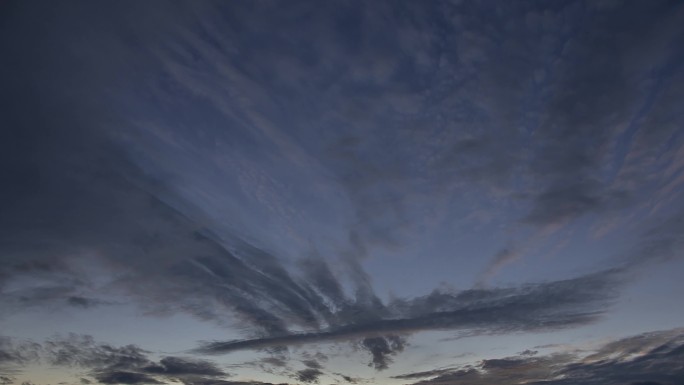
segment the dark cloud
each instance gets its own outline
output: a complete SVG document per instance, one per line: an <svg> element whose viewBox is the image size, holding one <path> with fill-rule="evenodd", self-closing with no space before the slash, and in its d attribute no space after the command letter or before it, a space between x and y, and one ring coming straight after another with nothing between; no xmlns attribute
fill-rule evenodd
<svg viewBox="0 0 684 385"><path fill-rule="evenodd" d="M682 360L684 352L684 335L680 329L669 331L649 333L619 340L605 345L593 354L581 356L577 353L559 353L543 356L522 355L498 359L485 359L478 364L444 371L422 372L403 375L398 378L404 379L433 377L416 383L424 385L445 384L457 385L464 384L474 385L481 384L512 384L523 383L557 385L592 385L596 384L615 385L643 383L644 384L679 384L684 378L684 365Z"/></svg>
<svg viewBox="0 0 684 385"><path fill-rule="evenodd" d="M515 331L547 330L576 326L594 321L604 310L615 294L616 285L619 281L619 271L612 270L563 281L559 281L506 289L477 289L454 293L436 291L427 296L408 300L398 300L386 306L395 317L368 322L340 326L319 332L303 333L292 333L287 335L246 340L207 343L196 351L208 354L225 353L242 349L251 349L360 338L365 338L372 342L394 333L409 333L425 330L476 330L486 333L501 333ZM385 341L389 348L393 341ZM381 358L378 362L382 368ZM403 347L403 343L396 346Z"/></svg>
<svg viewBox="0 0 684 385"><path fill-rule="evenodd" d="M28 341L19 341L10 337L0 336L0 375L13 374L19 371L24 366L32 362L35 362L39 358L41 351L41 345Z"/></svg>
<svg viewBox="0 0 684 385"><path fill-rule="evenodd" d="M321 369L323 368L321 364L317 361L313 360L306 360L302 361L302 363L309 368L314 369Z"/></svg>
<svg viewBox="0 0 684 385"><path fill-rule="evenodd" d="M118 347L107 344L98 343L92 336L71 334L66 337L52 339L47 341L42 345L51 364L61 366L72 366L111 371L120 370L126 370L143 366L149 363L148 352L134 345L130 345Z"/></svg>
<svg viewBox="0 0 684 385"><path fill-rule="evenodd" d="M213 363L209 361L185 358L173 357L165 357L159 361L159 364L147 366L141 370L147 373L162 374L173 376L193 375L214 376L223 376L227 375L224 371L220 369Z"/></svg>
<svg viewBox="0 0 684 385"><path fill-rule="evenodd" d="M162 384L160 380L141 371L143 367L154 365L148 357L148 352L134 345L129 345L120 347L99 343L91 336L71 334L66 337L54 338L43 343L43 354L48 362L56 366L62 366L83 368L89 370L92 376L104 384Z"/></svg>
<svg viewBox="0 0 684 385"><path fill-rule="evenodd" d="M390 335L389 336L373 337L366 338L361 341L361 346L370 352L373 361L368 365L373 367L377 370L382 370L387 369L389 365L392 361L391 357L403 351L406 343L405 339L402 336Z"/></svg>
<svg viewBox="0 0 684 385"><path fill-rule="evenodd" d="M353 384L357 384L359 381L359 379L353 378L353 377L337 373L335 374L339 376L343 379L343 380L349 383Z"/></svg>
<svg viewBox="0 0 684 385"><path fill-rule="evenodd" d="M325 297L329 299L334 306L341 308L345 306L348 300L339 281L322 258L310 258L302 260L300 264L304 273L313 287Z"/></svg>
<svg viewBox="0 0 684 385"><path fill-rule="evenodd" d="M286 366L288 362L285 358L271 357L262 358L259 362L273 366L281 367L285 367Z"/></svg>
<svg viewBox="0 0 684 385"><path fill-rule="evenodd" d="M100 383L107 384L163 384L163 383L151 377L144 374L137 373L131 372L117 371L108 372L99 374L95 376Z"/></svg>
<svg viewBox="0 0 684 385"><path fill-rule="evenodd" d="M34 364L41 362L46 362L53 366L85 369L102 384L125 384L164 383L163 380L194 382L218 383L230 375L212 362L196 358L167 356L156 362L150 357L151 353L134 345L118 346L97 342L92 336L84 335L70 334L64 337L55 337L42 343L28 342L22 343L6 338L0 340L0 371L5 363L11 363L15 366L7 366L9 373L17 373ZM90 383L88 379L82 378L80 383Z"/></svg>
<svg viewBox="0 0 684 385"><path fill-rule="evenodd" d="M285 383L274 384L269 382L251 381L234 381L213 379L203 378L191 378L179 380L185 385L289 385Z"/></svg>
<svg viewBox="0 0 684 385"><path fill-rule="evenodd" d="M296 375L297 380L308 383L314 383L318 382L318 377L322 375L324 373L320 371L321 370L310 368L306 369L304 369L297 372Z"/></svg>
<svg viewBox="0 0 684 385"><path fill-rule="evenodd" d="M504 359L491 359L483 360L481 367L485 370L497 370L515 368L519 367L527 362L521 359L511 358L506 358Z"/></svg>
<svg viewBox="0 0 684 385"><path fill-rule="evenodd" d="M434 370L424 371L420 372L416 372L395 376L391 377L394 378L404 380L411 380L430 377L435 377L453 371L453 369L436 369Z"/></svg>
<svg viewBox="0 0 684 385"><path fill-rule="evenodd" d="M73 296L66 299L69 305L86 309L95 307L103 305L107 305L112 304L111 302L99 300L98 299L82 297L78 296Z"/></svg>
<svg viewBox="0 0 684 385"><path fill-rule="evenodd" d="M304 359L318 362L319 364L323 362L327 362L329 359L328 355L325 354L320 351L311 352L309 351L305 351L301 353L301 354Z"/></svg>

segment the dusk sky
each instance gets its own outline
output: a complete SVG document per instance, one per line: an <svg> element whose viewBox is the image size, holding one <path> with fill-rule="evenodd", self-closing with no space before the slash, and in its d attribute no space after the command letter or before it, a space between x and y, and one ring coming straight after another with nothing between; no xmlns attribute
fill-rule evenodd
<svg viewBox="0 0 684 385"><path fill-rule="evenodd" d="M4 0L0 2L0 385L166 384L171 385L684 385L684 2L663 0L302 1Z"/></svg>

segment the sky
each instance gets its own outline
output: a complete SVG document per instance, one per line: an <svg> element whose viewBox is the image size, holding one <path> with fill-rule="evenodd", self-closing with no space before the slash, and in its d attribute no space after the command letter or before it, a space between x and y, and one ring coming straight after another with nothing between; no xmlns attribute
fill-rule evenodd
<svg viewBox="0 0 684 385"><path fill-rule="evenodd" d="M663 0L521 1L168 1L4 0L0 8L0 384L335 385L684 385L684 122L684 2Z"/></svg>

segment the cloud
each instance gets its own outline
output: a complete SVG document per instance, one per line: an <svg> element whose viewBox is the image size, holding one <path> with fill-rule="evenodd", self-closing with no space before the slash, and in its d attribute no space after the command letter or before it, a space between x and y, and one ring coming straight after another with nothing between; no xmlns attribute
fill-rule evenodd
<svg viewBox="0 0 684 385"><path fill-rule="evenodd" d="M667 66L667 59L658 58L651 63L625 63L626 58L636 54L640 48L649 46L651 39L668 39L669 32L657 37L652 34L638 36L652 30L648 22L638 22L627 28L615 25L611 21L629 17L636 12L659 18L669 8L665 4L639 9L632 4L626 4L614 13L597 14L590 27L576 31L566 38L553 69L556 79L549 86L549 98L540 111L534 133L535 141L528 173L540 188L532 194L530 212L522 219L527 223L539 226L566 223L583 215L620 209L637 204L633 195L643 193L632 186L614 184L614 177L625 160L624 146L631 140L629 122L638 126L640 115L650 110L651 106L648 95L661 89L662 84L658 82L644 82L639 80L650 76L647 70L649 66ZM631 178L642 178L648 171L644 164ZM583 65L584 59L592 57L592 65ZM639 188L655 189L654 185L641 184ZM646 66L641 68L626 68L628 64ZM615 71L618 66L625 70Z"/></svg>
<svg viewBox="0 0 684 385"><path fill-rule="evenodd" d="M366 338L361 341L361 346L370 352L372 356L372 361L371 365L377 370L382 370L387 369L389 365L392 361L391 356L395 355L403 351L406 343L405 339L403 337L394 335L387 335L389 336L377 337L372 337Z"/></svg>
<svg viewBox="0 0 684 385"><path fill-rule="evenodd" d="M147 366L141 369L147 373L162 374L172 376L194 375L213 376L225 376L228 374L220 369L214 364L208 361L189 358L171 357L165 357L159 361L159 364Z"/></svg>
<svg viewBox="0 0 684 385"><path fill-rule="evenodd" d="M248 322L251 327L265 333L284 333L288 322L314 328L318 322L316 311L327 311L317 290L298 284L273 256L236 238L230 241L232 252L224 241L161 200L162 188L118 153L108 147L108 139L100 133L65 129L61 137L48 144L41 144L21 134L21 125L9 133L17 136L14 148L3 152L14 166L5 180L17 189L8 192L2 202L21 201L16 205L7 208L1 227L13 234L13 241L4 252L0 276L6 277L3 286L16 285L24 289L3 292L4 305L16 307L63 302L73 306L88 307L102 302L76 293L84 292L95 294L91 279L111 279L115 276L125 277L107 287L118 289L118 293L137 299L152 310L180 309L201 318L224 322L233 314ZM77 267L79 256L85 253L90 260L108 265L110 277L91 277ZM35 127L60 126L59 122L43 122L26 129L41 137L42 132ZM44 178L20 172L23 167L49 176ZM158 259L169 261L168 269L159 270ZM37 233L43 245L37 248L32 240ZM61 157L61 151L71 151L71 157ZM38 156L28 159L25 154L35 152ZM24 188L35 192L28 195L22 193ZM275 316L274 308L282 314Z"/></svg>
<svg viewBox="0 0 684 385"><path fill-rule="evenodd" d="M682 329L648 333L615 341L602 346L595 353L580 355L579 351L572 353L554 353L542 356L532 356L525 354L511 357L483 360L475 365L471 364L458 368L425 372L411 373L396 377L402 379L433 377L414 383L424 385L449 384L454 385L467 384L471 385L496 383L501 385L523 383L557 385L584 385L603 384L607 385L638 384L677 384L684 378L684 365L682 361L684 353L684 335Z"/></svg>
<svg viewBox="0 0 684 385"><path fill-rule="evenodd" d="M267 357L260 359L259 362L265 364L278 367L283 367L287 366L287 360L283 358L273 357Z"/></svg>
<svg viewBox="0 0 684 385"><path fill-rule="evenodd" d="M59 366L66 366L90 368L98 370L116 371L144 366L149 363L148 352L134 345L128 345L120 347L96 342L92 336L87 335L69 334L68 336L45 341L42 345L46 355L51 364Z"/></svg>
<svg viewBox="0 0 684 385"><path fill-rule="evenodd" d="M86 335L71 334L54 337L41 343L31 342L20 343L10 338L0 339L0 370L4 369L3 363L14 363L7 374L19 373L26 368L41 362L46 362L53 366L84 369L99 382L105 384L161 384L165 380L195 383L215 381L217 384L230 375L212 362L198 358L166 356L157 361L151 359L151 352L146 351L135 345L118 346L97 342L92 336ZM80 383L89 383L87 378L83 378Z"/></svg>
<svg viewBox="0 0 684 385"><path fill-rule="evenodd" d="M131 372L117 371L112 371L95 375L96 379L103 384L163 384L163 383L149 376L143 374Z"/></svg>
<svg viewBox="0 0 684 385"><path fill-rule="evenodd" d="M344 375L339 373L334 373L339 376L340 376L343 380L347 382L347 383L356 384L359 382L359 379L351 377L351 376Z"/></svg>
<svg viewBox="0 0 684 385"><path fill-rule="evenodd" d="M313 383L318 382L318 377L324 373L320 371L321 370L310 368L306 368L308 369L304 369L297 372L296 375L297 380L308 383Z"/></svg>
<svg viewBox="0 0 684 385"><path fill-rule="evenodd" d="M303 344L324 341L336 341L365 338L378 368L383 367L383 352L394 352L390 347L395 337L386 340L388 335L401 335L427 330L474 330L484 333L503 333L515 331L530 331L556 329L581 325L594 321L605 310L604 306L614 298L616 286L619 281L619 270L612 270L563 281L558 281L505 289L476 289L455 293L436 291L427 296L408 300L398 300L385 306L391 317L359 323L337 326L326 330L304 333L294 333L278 336L232 341L208 343L195 350L199 353L218 354L239 350ZM404 344L398 343L394 346L400 351Z"/></svg>
<svg viewBox="0 0 684 385"><path fill-rule="evenodd" d="M274 384L268 382L252 381L229 381L225 380L205 379L191 379L187 380L182 380L183 385L289 385L285 383Z"/></svg>
<svg viewBox="0 0 684 385"><path fill-rule="evenodd" d="M0 335L0 375L10 375L18 372L21 368L29 363L34 362L38 359L41 351L41 345L28 341L18 341L18 340Z"/></svg>
<svg viewBox="0 0 684 385"><path fill-rule="evenodd" d="M524 84L536 84L539 93L528 95L536 106L525 109L520 119L526 122L515 136L498 139L479 135L473 143L486 143L481 148L493 148L500 139L509 142L502 150L485 152L494 159L507 158L511 172L482 179L488 185L498 185L510 178L501 190L503 195L518 201L521 215L511 226L555 230L581 219L591 221L614 217L619 213L635 214L645 206L653 208L662 204L659 191L677 179L665 171L677 169L676 155L683 146L679 138L672 147L666 144L683 121L680 113L672 111L669 104L681 99L675 90L682 81L680 72L681 54L664 47L671 41L681 38L681 30L673 25L682 23L682 12L670 3L654 3L645 7L627 1L610 12L592 13L592 20L578 29L570 27L583 18L580 3L570 3L541 17L540 9L526 9L527 29L509 31L514 35L528 33L517 42L524 45L540 37L531 30L544 30L536 52L517 60L508 60L506 66L527 60L533 71L516 70L497 72L497 63L485 59L480 73L485 77L498 73L515 73L519 76L529 76L529 81L506 87L484 88L497 90L495 98L501 98L505 109L511 105L506 99ZM460 165L481 158L485 151L461 150ZM501 264L501 255L495 255L487 271L495 271ZM494 54L518 57L498 47ZM662 21L661 26L654 29L648 19ZM505 154L515 150L521 156L511 157ZM667 123L658 120L657 116L668 116ZM618 20L630 20L628 28ZM653 56L644 56L643 52L650 49ZM540 65L539 61L549 60L550 65ZM492 113L494 120L500 114Z"/></svg>
<svg viewBox="0 0 684 385"><path fill-rule="evenodd" d="M392 378L404 380L411 380L429 377L435 377L452 371L452 369L435 369L433 370L411 373L395 376L392 377Z"/></svg>
<svg viewBox="0 0 684 385"><path fill-rule="evenodd" d="M525 248L510 246L498 251L488 265L485 271L480 274L477 280L476 286L480 287L493 275L497 272L504 266L521 257L526 250Z"/></svg>
<svg viewBox="0 0 684 385"><path fill-rule="evenodd" d="M6 181L14 187L1 202L19 201L17 205L7 206L0 227L12 234L13 243L5 243L0 274L4 289L16 285L21 290L3 290L0 294L0 305L18 310L25 306L61 304L85 308L107 303L96 298L105 292L125 296L150 311L162 314L177 311L187 312L201 319L227 324L232 318L249 325L250 332L269 335L286 334L290 325L311 329L341 321L332 317L330 303L334 306L338 318L373 309L345 298L339 280L335 278L325 262L304 261L303 271L310 282L301 282L282 266L278 258L231 233L220 235L203 225L204 215L170 191L162 181L140 169L105 133L69 127L64 121L38 121L15 124L9 134L15 136L14 145L2 153L13 166L7 169ZM108 268L95 276L79 267L82 259ZM50 134L52 127L64 127L60 135L52 141L36 141L32 138ZM102 287L92 284L94 280L107 282ZM364 298L374 298L366 287ZM41 238L41 246L36 248L35 237Z"/></svg>
<svg viewBox="0 0 684 385"><path fill-rule="evenodd" d="M321 369L323 368L321 364L318 361L314 360L306 360L302 361L302 363L309 368L314 369Z"/></svg>
<svg viewBox="0 0 684 385"><path fill-rule="evenodd" d="M110 302L96 299L77 296L74 296L67 298L67 303L72 306L87 309L99 306L113 304Z"/></svg>
<svg viewBox="0 0 684 385"><path fill-rule="evenodd" d="M110 275L119 277L109 285L148 309L161 313L181 310L206 320L221 322L232 316L247 325L259 338L210 345L200 350L213 353L245 348L258 348L310 342L371 339L424 330L481 328L499 331L532 330L580 325L595 319L600 311L592 307L596 301L605 299L606 286L600 287L598 276L507 291L475 291L458 294L436 293L432 296L384 304L378 299L359 263L352 260L357 291L352 299L346 296L341 282L322 259L302 260L303 281L284 268L279 258L231 233L218 233L204 226L202 213L188 208L189 203L172 194L163 182L147 174L110 145L110 139L103 133L74 129L51 141L36 142L16 131L18 145L3 155L29 170L38 168L47 178L18 174L14 167L9 179L18 190L3 203L19 199L21 203L8 208L6 218L15 218L14 223L3 226L16 240L10 255L27 255L25 259L8 260L1 269L14 281L28 280L40 276L47 283L23 292L18 298L31 298L32 302L61 299L73 305L93 304L89 297L75 294L89 288L91 277L77 268L71 257L80 248L97 250L96 255L111 268ZM483 308L468 308L467 295L483 296L485 304ZM385 367L384 359L370 348L375 368ZM563 290L561 301L547 300L541 292L550 294ZM45 250L36 252L32 239L39 233ZM38 123L27 128L61 126L60 122ZM582 284L596 287L596 294L577 289ZM531 303L515 304L509 299L530 297ZM505 322L493 315L510 311L511 317ZM349 240L357 248L364 248L352 233ZM292 325L313 332L291 333ZM23 187L36 193L28 196L19 192ZM572 308L580 305L583 300L591 310ZM435 300L446 301L441 309L433 304ZM25 152L40 154L32 158L24 157ZM63 159L62 154L68 149L72 155ZM58 281L63 289L56 290ZM36 218L48 218L38 223Z"/></svg>
<svg viewBox="0 0 684 385"><path fill-rule="evenodd" d="M611 12L587 15L579 2L544 8L531 3L503 3L497 15L516 15L509 20L494 19L486 4L443 4L363 3L321 7L225 4L105 7L92 14L76 5L18 8L14 29L2 43L9 60L2 70L9 92L2 96L0 155L0 225L0 313L12 314L33 306L90 308L107 304L106 294L118 295L154 314L186 313L223 326L239 326L245 339L210 343L198 351L216 353L329 341L352 341L368 351L375 369L385 368L404 347L403 337L424 330L453 330L492 333L546 330L585 325L603 314L617 287L614 272L514 288L443 292L389 301L381 301L360 261L378 252L397 252L423 234L443 234L471 203L497 202L502 223L543 228L564 225L581 218L635 208L667 178L677 175L678 128L677 55L663 54L652 42L677 40L681 16L666 2L624 5ZM56 364L102 368L102 376L207 375L221 371L210 364L170 357L154 363L140 347L112 347L75 338L44 344ZM670 259L681 244L681 214L646 232L632 259ZM492 258L490 272L520 256L520 249L504 248ZM23 363L21 353L3 346L0 365ZM291 268L291 260L301 256L302 244L321 252ZM333 269L326 258L338 258L344 268ZM75 34L82 30L90 31L88 40ZM31 23L38 13L45 23ZM149 15L160 21L150 28Z"/></svg>
<svg viewBox="0 0 684 385"><path fill-rule="evenodd" d="M341 285L339 280L330 269L327 263L321 257L316 258L308 258L300 261L300 265L303 272L314 289L318 291L323 296L329 299L334 306L340 308L345 306L348 300Z"/></svg>

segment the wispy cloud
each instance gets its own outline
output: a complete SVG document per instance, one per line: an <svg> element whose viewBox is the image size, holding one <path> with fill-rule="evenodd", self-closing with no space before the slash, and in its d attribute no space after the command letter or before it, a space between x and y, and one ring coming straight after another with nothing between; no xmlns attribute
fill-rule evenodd
<svg viewBox="0 0 684 385"><path fill-rule="evenodd" d="M4 336L0 336L0 375L4 375L7 379L11 378L11 375L21 370L26 365L37 360L39 358L40 348L41 348L39 344L28 341L20 341Z"/></svg>
<svg viewBox="0 0 684 385"><path fill-rule="evenodd" d="M386 368L386 357L401 350L392 336L426 330L475 328L495 332L560 328L592 322L601 312L601 306L612 294L612 273L597 274L572 280L516 288L448 293L435 292L429 296L384 303L379 300L359 262L352 259L351 282L356 289L354 296L346 295L341 281L323 259L304 259L301 263L302 274L295 275L283 266L281 259L235 235L224 232L220 235L203 225L181 200L172 200L164 184L148 176L115 151L99 152L91 149L104 140L95 133L63 136L64 143L43 144L42 158L30 159L51 170L52 178L38 181L42 187L34 198L25 203L35 214L7 212L20 224L6 227L19 241L14 247L22 251L33 233L40 231L47 253L31 252L28 259L9 260L1 268L11 279L5 285L43 277L42 285L11 294L34 301L60 300L73 305L105 304L102 300L87 299L98 294L90 276L77 268L71 247L97 250L97 258L109 265L110 286L151 310L161 312L178 309L203 319L221 322L232 316L238 317L258 338L209 345L201 351L215 352L322 341L356 340L371 341L361 346L368 350L377 369ZM74 159L59 159L63 145L74 149ZM38 227L31 221L24 223L19 218L49 218ZM29 150L39 145L27 139L19 142ZM362 247L352 235L350 242L358 248ZM14 183L22 185L24 176L17 176ZM302 328L306 332L293 332L292 325ZM63 290L56 290L54 282L59 282ZM377 347L383 340L389 349ZM498 314L509 314L503 320ZM15 160L26 159L18 154Z"/></svg>
<svg viewBox="0 0 684 385"><path fill-rule="evenodd" d="M95 381L104 384L161 384L171 381L181 382L185 384L220 382L231 376L213 362L193 357L166 356L157 361L152 358L152 353L134 345L118 346L97 342L92 336L86 335L70 334L66 336L58 336L42 342L23 342L4 337L0 341L0 358L5 362L0 362L0 374L4 375L9 381L13 381L11 376L21 374L24 370L29 369L40 363L46 363L53 366L68 368L85 369L92 380L84 377L82 383Z"/></svg>
<svg viewBox="0 0 684 385"><path fill-rule="evenodd" d="M365 338L361 344L373 355L373 364L378 370L386 367L388 357L403 349L404 344L398 335L428 330L469 330L481 333L502 333L516 331L554 330L589 323L601 315L614 296L619 280L620 271L608 271L573 279L505 289L477 289L454 293L436 291L427 296L406 300L398 300L383 306L386 317L367 321L340 325L314 332L297 333L243 340L208 343L195 351L210 354L225 353L237 350L303 344L324 341L336 341Z"/></svg>
<svg viewBox="0 0 684 385"><path fill-rule="evenodd" d="M580 385L599 384L613 385L624 384L675 384L684 380L684 366L682 362L684 351L684 336L681 329L668 331L649 333L615 341L600 347L594 354L561 353L539 356L521 355L497 359L485 359L478 363L467 365L449 370L411 373L395 377L401 379L432 377L415 383L424 385L449 384L453 385L468 384L515 384L522 383L555 385L576 384Z"/></svg>

